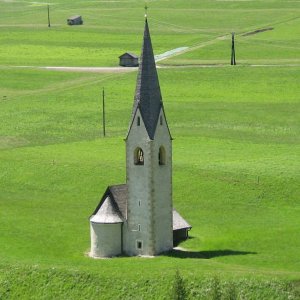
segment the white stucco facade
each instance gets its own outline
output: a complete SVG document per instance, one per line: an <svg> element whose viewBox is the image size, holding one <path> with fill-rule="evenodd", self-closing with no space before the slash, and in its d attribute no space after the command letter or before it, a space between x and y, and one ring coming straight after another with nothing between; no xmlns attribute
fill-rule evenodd
<svg viewBox="0 0 300 300"><path fill-rule="evenodd" d="M120 215L111 196L105 196L101 205L90 219L91 246L90 256L97 258L98 257L110 257L120 255L122 252L122 232L123 220Z"/></svg>
<svg viewBox="0 0 300 300"><path fill-rule="evenodd" d="M106 257L111 257L120 255L122 252L121 242L122 240L121 232L122 232L121 228L122 224L120 223L110 224L96 223L90 222L91 242L91 249L90 256L97 258Z"/></svg>
<svg viewBox="0 0 300 300"><path fill-rule="evenodd" d="M124 252L130 255L155 255L173 248L172 219L172 154L171 139L163 111L161 110L156 129L155 137L152 141L148 135L139 109L137 109L126 142L126 164L128 192L127 222L124 227ZM137 147L143 150L144 158L144 164L135 164L135 155ZM164 150L164 164L159 164L159 150L162 146Z"/></svg>

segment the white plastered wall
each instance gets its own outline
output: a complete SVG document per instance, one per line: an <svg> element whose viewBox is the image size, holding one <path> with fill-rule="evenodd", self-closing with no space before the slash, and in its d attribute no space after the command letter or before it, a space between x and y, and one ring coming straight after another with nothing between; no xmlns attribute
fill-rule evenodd
<svg viewBox="0 0 300 300"><path fill-rule="evenodd" d="M155 199L154 216L154 220L155 252L159 253L173 249L173 234L172 191L172 142L163 112L162 110L160 114L162 118L162 125L158 122L155 134L152 154L153 156L153 171L154 191L153 198ZM164 147L166 155L166 160L165 165L159 165L158 160L159 149L162 145Z"/></svg>
<svg viewBox="0 0 300 300"><path fill-rule="evenodd" d="M139 110L138 110L136 114L126 142L126 166L128 190L129 196L127 210L127 223L124 229L125 238L124 241L124 250L129 255L153 255L154 248L153 243L152 230L151 225L152 221L151 219L152 211L150 198L151 188L149 181L151 170L149 166L151 163L149 159L150 155L150 150L149 143L151 143L149 138ZM137 147L140 147L144 153L144 165L134 165L134 152ZM137 241L142 241L142 249L137 249ZM140 117L140 126L137 126L137 118Z"/></svg>
<svg viewBox="0 0 300 300"><path fill-rule="evenodd" d="M122 250L121 248L122 244L122 239L121 232L122 228L122 223L107 224L97 223L90 222L91 242L91 249L90 256L97 258L98 257L111 257L116 256L121 254Z"/></svg>
<svg viewBox="0 0 300 300"><path fill-rule="evenodd" d="M124 252L130 255L155 255L173 248L172 217L172 184L171 180L172 172L172 153L170 136L162 111L163 123L161 126L158 119L158 126L154 141L150 140L139 111L138 109L127 139L126 146L127 181L129 192L129 197L127 211L127 223L124 227ZM134 165L134 151L138 146L144 151L144 165ZM167 163L163 166L158 165L158 153L160 145L165 147ZM137 240L143 243L142 249L137 249ZM140 117L140 126L137 126L137 118Z"/></svg>

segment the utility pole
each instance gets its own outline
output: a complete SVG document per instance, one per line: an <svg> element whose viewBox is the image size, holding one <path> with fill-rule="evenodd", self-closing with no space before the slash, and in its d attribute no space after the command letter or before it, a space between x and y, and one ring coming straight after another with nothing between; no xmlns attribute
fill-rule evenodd
<svg viewBox="0 0 300 300"><path fill-rule="evenodd" d="M50 8L49 4L47 5L48 11L48 27L51 27L50 20Z"/></svg>
<svg viewBox="0 0 300 300"><path fill-rule="evenodd" d="M103 134L104 138L106 136L105 125L105 92L103 87L102 94L102 107L103 119L102 117L103 123Z"/></svg>
<svg viewBox="0 0 300 300"><path fill-rule="evenodd" d="M232 32L232 44L231 59L231 65L236 65L235 52L235 43L234 36L234 32Z"/></svg>

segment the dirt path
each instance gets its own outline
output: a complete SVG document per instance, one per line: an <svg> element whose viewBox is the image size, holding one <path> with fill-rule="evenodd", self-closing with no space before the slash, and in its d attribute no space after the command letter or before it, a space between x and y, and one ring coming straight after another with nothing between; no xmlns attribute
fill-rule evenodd
<svg viewBox="0 0 300 300"><path fill-rule="evenodd" d="M16 66L4 67L0 66L0 69L6 68L9 69L13 68L26 69L36 69L47 70L67 72L98 73L105 73L109 74L114 73L120 74L121 73L126 73L135 71L139 68L135 67L128 68L120 67L72 67L62 66L58 67L52 66L43 66L39 67L31 66ZM178 68L219 68L230 67L230 63L226 64L208 64L186 65L175 65L157 66L157 68L167 69ZM300 67L300 64L250 64L244 65L246 64L242 64L239 66L255 67ZM239 67L238 65L234 67Z"/></svg>
<svg viewBox="0 0 300 300"><path fill-rule="evenodd" d="M81 72L102 73L122 73L131 72L137 70L137 68L133 67L129 68L119 67L78 67L58 66L11 66L6 68L14 68L27 69L25 68L32 69L37 69L52 70L56 71L73 72Z"/></svg>

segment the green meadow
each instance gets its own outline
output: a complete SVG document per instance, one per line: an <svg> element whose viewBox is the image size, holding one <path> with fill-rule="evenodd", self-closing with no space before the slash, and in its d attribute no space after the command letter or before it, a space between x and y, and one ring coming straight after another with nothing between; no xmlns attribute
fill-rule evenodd
<svg viewBox="0 0 300 300"><path fill-rule="evenodd" d="M300 299L300 145L299 106L300 88L300 1L265 0L261 1L228 1L198 0L148 1L148 18L155 55L180 47L189 47L186 51L160 61L158 71L166 114L173 139L173 205L193 227L188 240L180 244L181 249L154 258L124 257L97 260L87 257L90 245L89 218L107 186L125 182L125 138L131 114L137 71L133 69L126 73L110 72L65 72L39 68L47 66L118 67L118 55L127 51L140 54L144 22L144 2L131 0L109 1L51 1L50 5L51 27L47 28L47 4L40 2L18 1L0 1L0 281L0 299L171 299L176 269L184 281L188 299ZM229 66L232 31L236 33L236 66ZM85 21L83 26L66 26L66 18L80 13ZM102 133L102 87L106 96L106 138ZM271 26L269 31L248 35L243 34Z"/></svg>

